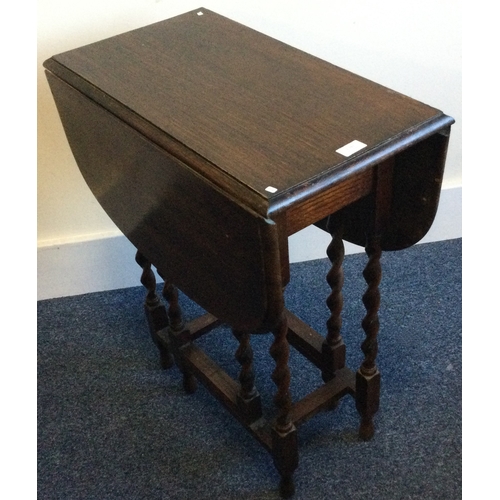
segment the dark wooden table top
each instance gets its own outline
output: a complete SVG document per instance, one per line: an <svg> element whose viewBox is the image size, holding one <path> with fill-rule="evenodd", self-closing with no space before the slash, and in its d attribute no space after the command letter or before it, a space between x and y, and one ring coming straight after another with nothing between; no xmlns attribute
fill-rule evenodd
<svg viewBox="0 0 500 500"><path fill-rule="evenodd" d="M73 75L73 83L111 108L122 106L121 113L141 118L147 134L154 139L160 130L173 141L196 153L217 168L204 171L208 177L229 177L260 197L271 200L327 174L342 165L434 120L443 118L440 111L323 61L208 10L201 9L55 56L46 66L58 73L68 69ZM347 158L336 151L353 141L359 141L367 146Z"/></svg>

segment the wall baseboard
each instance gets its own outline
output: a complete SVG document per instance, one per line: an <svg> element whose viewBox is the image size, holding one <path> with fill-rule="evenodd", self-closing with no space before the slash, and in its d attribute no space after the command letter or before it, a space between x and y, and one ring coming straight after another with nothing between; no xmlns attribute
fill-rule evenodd
<svg viewBox="0 0 500 500"><path fill-rule="evenodd" d="M89 241L71 242L55 245L39 246L37 251L38 263L37 296L39 300L138 286L141 272L139 267L135 262L135 249L124 236L114 236L95 239ZM442 189L439 209L432 227L421 243L458 238L462 237L462 187ZM289 237L290 262L296 262L326 258L326 248L330 241L330 236L313 225ZM361 247L346 243L346 255L364 251Z"/></svg>

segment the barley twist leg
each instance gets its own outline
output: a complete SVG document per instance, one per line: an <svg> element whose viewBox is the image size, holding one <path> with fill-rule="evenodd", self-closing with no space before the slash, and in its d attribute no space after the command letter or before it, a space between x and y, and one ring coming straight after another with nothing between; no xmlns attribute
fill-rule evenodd
<svg viewBox="0 0 500 500"><path fill-rule="evenodd" d="M381 255L380 236L372 236L368 239L366 250L368 261L363 274L368 287L362 299L366 309L366 314L362 322L362 327L365 333L365 339L360 347L365 357L356 375L356 406L361 418L359 434L363 440L369 440L374 434L373 416L378 411L380 392L380 374L375 363L378 349L377 337L379 329L379 321L378 312L380 304L380 297L379 286L382 276L380 261Z"/></svg>
<svg viewBox="0 0 500 500"><path fill-rule="evenodd" d="M344 279L342 266L344 257L344 246L342 238L342 225L340 224L335 228L330 227L330 220L328 226L333 239L327 249L327 254L332 264L331 268L327 275L326 279L331 289L331 293L327 299L326 303L331 313L327 323L327 335L322 347L323 363L322 377L325 382L331 380L334 376L335 371L345 366L345 356L346 350L344 342L341 335L342 320L341 315L343 304L342 290Z"/></svg>
<svg viewBox="0 0 500 500"><path fill-rule="evenodd" d="M272 379L277 387L277 392L274 398L277 414L272 430L273 447L272 452L275 465L281 476L280 487L280 493L283 498L287 498L293 495L295 489L293 479L293 474L298 464L298 454L297 431L290 418L290 412L292 405L292 401L289 389L290 381L290 372L288 367L289 351L289 345L287 339L288 326L284 315L273 333L274 341L270 348L270 353L275 361L275 368L272 374Z"/></svg>

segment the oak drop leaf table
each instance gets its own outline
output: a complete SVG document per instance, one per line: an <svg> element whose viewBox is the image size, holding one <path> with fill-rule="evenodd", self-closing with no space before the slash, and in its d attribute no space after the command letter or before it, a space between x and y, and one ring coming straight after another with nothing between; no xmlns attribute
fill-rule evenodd
<svg viewBox="0 0 500 500"><path fill-rule="evenodd" d="M137 249L137 262L142 268L141 280L147 291L145 309L153 339L166 369L175 361L183 375L185 391L193 392L199 379L271 454L281 478L280 491L283 498L294 494L293 474L298 464L297 427L323 409L332 409L343 395L353 395L360 418L360 438L369 440L374 433L373 418L379 406L380 374L376 365L381 251L405 249L419 241L429 229L437 209L452 118L435 109L323 61L203 8L180 16L60 54L46 61L47 76L71 149L86 182L106 212ZM324 337L284 308L283 291L289 280L288 237L313 223L333 235L327 254L333 265L326 278L331 288ZM343 239L365 247L368 259L363 273L368 287L363 297L367 315L362 319L364 360L356 372L345 367L345 347L341 333ZM271 332L274 337L270 350L274 366L276 419L265 423L252 367L251 334ZM222 322L229 325L240 344L235 356L242 367L237 381L229 377L194 342ZM301 400L293 403L290 391L289 344L321 370L320 387ZM207 311L207 315L185 324L178 300L178 288ZM153 265L165 282L163 293L167 305L157 296Z"/></svg>

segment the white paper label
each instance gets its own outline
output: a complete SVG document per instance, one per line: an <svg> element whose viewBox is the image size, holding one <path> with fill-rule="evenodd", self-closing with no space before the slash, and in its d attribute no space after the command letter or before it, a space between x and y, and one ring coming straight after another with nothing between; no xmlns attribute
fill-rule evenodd
<svg viewBox="0 0 500 500"><path fill-rule="evenodd" d="M338 153L346 157L348 157L366 147L367 145L357 140L353 140L353 141L349 143L337 150L335 151Z"/></svg>
<svg viewBox="0 0 500 500"><path fill-rule="evenodd" d="M269 186L265 188L265 191L272 193L276 193L278 189L272 186Z"/></svg>

